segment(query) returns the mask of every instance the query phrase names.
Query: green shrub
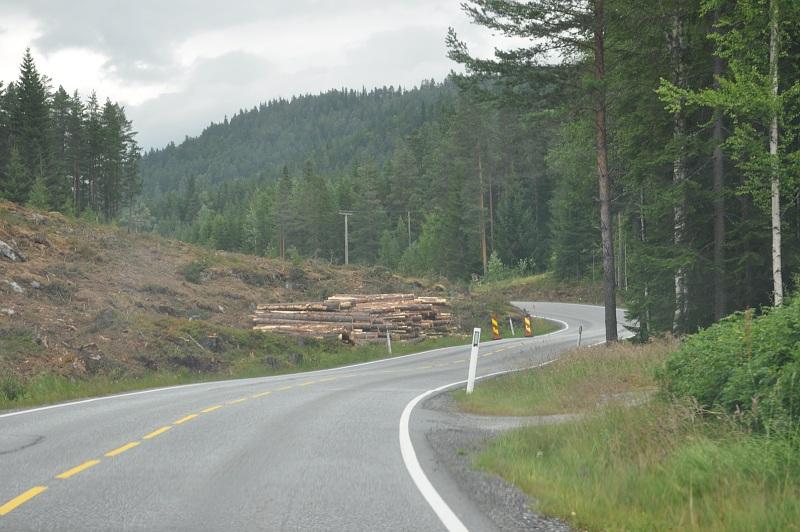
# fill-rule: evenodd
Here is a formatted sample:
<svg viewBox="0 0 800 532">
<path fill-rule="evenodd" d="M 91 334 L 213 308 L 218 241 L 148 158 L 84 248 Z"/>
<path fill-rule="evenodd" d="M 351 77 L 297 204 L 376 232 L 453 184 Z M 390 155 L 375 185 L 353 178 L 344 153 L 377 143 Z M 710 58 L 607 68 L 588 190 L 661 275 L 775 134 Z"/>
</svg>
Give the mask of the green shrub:
<svg viewBox="0 0 800 532">
<path fill-rule="evenodd" d="M 179 273 L 189 282 L 196 284 L 201 284 L 204 279 L 204 272 L 208 269 L 209 265 L 206 260 L 195 260 L 186 264 L 180 268 Z"/>
<path fill-rule="evenodd" d="M 782 307 L 768 309 L 760 316 L 754 317 L 752 311 L 737 313 L 701 332 L 687 338 L 681 349 L 670 357 L 661 376 L 665 391 L 675 396 L 695 398 L 702 408 L 734 414 L 744 422 L 760 430 L 781 431 L 797 427 L 800 420 L 800 298 L 795 298 Z"/>
<path fill-rule="evenodd" d="M 23 397 L 26 391 L 25 387 L 21 381 L 13 377 L 4 377 L 0 382 L 0 399 L 7 401 L 14 401 Z"/>
</svg>

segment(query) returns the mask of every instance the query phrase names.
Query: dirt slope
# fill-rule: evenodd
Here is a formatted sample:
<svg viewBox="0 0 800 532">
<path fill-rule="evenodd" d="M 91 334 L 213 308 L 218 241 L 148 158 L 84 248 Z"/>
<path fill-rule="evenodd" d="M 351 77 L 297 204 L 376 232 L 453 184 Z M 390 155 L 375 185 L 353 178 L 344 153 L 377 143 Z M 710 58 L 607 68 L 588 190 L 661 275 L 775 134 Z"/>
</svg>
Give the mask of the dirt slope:
<svg viewBox="0 0 800 532">
<path fill-rule="evenodd" d="M 65 218 L 61 214 L 37 212 L 0 200 L 0 239 L 26 257 L 25 263 L 0 257 L 0 376 L 28 377 L 45 372 L 78 377 L 97 374 L 134 376 L 147 370 L 181 368 L 217 371 L 230 362 L 228 352 L 245 348 L 253 340 L 247 317 L 257 303 L 287 300 L 317 300 L 337 292 L 413 291 L 424 288 L 417 282 L 403 279 L 381 268 L 334 267 L 321 262 L 294 263 L 223 252 L 215 252 L 150 235 L 129 234 L 123 229 Z"/>
</svg>

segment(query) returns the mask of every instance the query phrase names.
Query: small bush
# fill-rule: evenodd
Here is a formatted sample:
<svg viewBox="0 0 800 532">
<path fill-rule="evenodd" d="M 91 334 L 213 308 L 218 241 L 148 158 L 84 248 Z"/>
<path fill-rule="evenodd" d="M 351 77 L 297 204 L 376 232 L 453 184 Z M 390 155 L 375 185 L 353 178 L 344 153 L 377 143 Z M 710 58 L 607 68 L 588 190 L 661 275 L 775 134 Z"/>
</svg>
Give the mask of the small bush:
<svg viewBox="0 0 800 532">
<path fill-rule="evenodd" d="M 665 390 L 672 395 L 695 398 L 702 408 L 730 413 L 754 428 L 765 430 L 784 430 L 797 427 L 800 420 L 800 298 L 796 298 L 784 306 L 767 310 L 760 316 L 754 317 L 752 311 L 737 313 L 701 332 L 686 339 L 681 349 L 669 358 L 661 377 Z"/>
<path fill-rule="evenodd" d="M 70 301 L 75 291 L 73 287 L 59 280 L 55 280 L 42 287 L 42 291 L 49 296 L 50 299 L 56 303 L 64 304 Z"/>
<path fill-rule="evenodd" d="M 156 284 L 149 283 L 144 285 L 140 288 L 140 291 L 155 294 L 165 295 L 172 296 L 178 296 L 177 292 L 168 287 Z"/>
<path fill-rule="evenodd" d="M 0 327 L 0 359 L 5 358 L 12 358 L 22 353 L 30 353 L 38 351 L 42 348 L 37 344 L 36 339 L 35 332 L 27 327 L 18 326 Z"/>
<path fill-rule="evenodd" d="M 0 382 L 0 400 L 11 401 L 15 401 L 22 398 L 26 391 L 24 384 L 14 377 L 4 377 Z"/>
<path fill-rule="evenodd" d="M 195 260 L 186 264 L 179 269 L 179 273 L 189 282 L 196 284 L 201 284 L 205 279 L 204 275 L 209 266 L 208 262 L 205 260 Z"/>
</svg>

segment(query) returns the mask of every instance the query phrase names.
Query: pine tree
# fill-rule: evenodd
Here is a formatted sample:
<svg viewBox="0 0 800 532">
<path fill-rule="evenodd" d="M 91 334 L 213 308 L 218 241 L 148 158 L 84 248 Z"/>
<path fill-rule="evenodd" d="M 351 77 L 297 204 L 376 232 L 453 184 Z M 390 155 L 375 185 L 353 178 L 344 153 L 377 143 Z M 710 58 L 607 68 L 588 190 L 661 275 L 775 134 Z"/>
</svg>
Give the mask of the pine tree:
<svg viewBox="0 0 800 532">
<path fill-rule="evenodd" d="M 37 174 L 41 164 L 47 170 L 49 163 L 49 144 L 48 140 L 50 127 L 47 79 L 39 73 L 29 49 L 26 49 L 20 69 L 20 74 L 15 93 L 16 99 L 16 104 L 13 109 L 12 126 L 15 141 L 21 160 L 27 171 L 28 179 Z M 25 188 L 31 187 L 29 182 Z"/>
<path fill-rule="evenodd" d="M 586 62 L 593 79 L 590 90 L 594 108 L 596 171 L 598 179 L 604 284 L 606 339 L 609 343 L 617 339 L 616 292 L 613 235 L 611 208 L 611 180 L 609 172 L 606 112 L 606 36 L 607 26 L 605 0 L 571 0 L 567 1 L 537 0 L 522 3 L 511 0 L 469 0 L 463 4 L 465 11 L 477 23 L 510 37 L 531 40 L 531 46 L 498 52 L 496 61 L 477 59 L 469 55 L 466 45 L 459 41 L 454 31 L 450 31 L 448 38 L 449 55 L 453 59 L 466 65 L 469 71 L 486 76 L 504 75 L 513 78 L 517 72 L 524 71 L 543 56 L 553 51 L 568 56 L 589 57 Z"/>
<path fill-rule="evenodd" d="M 39 171 L 31 189 L 27 204 L 32 207 L 43 210 L 49 210 L 52 201 L 50 195 L 49 187 L 47 185 L 47 180 L 44 174 L 44 170 L 43 165 L 40 165 Z"/>
<path fill-rule="evenodd" d="M 17 203 L 24 203 L 28 200 L 29 190 L 31 186 L 29 173 L 27 169 L 24 165 L 22 159 L 16 146 L 12 146 L 8 160 L 4 172 L 4 177 L 2 186 L 0 189 L 4 198 Z"/>
<path fill-rule="evenodd" d="M 49 147 L 50 153 L 49 158 L 50 164 L 47 172 L 46 183 L 52 209 L 63 209 L 68 202 L 70 181 L 68 177 L 67 160 L 67 153 L 69 138 L 69 116 L 71 104 L 70 97 L 60 85 L 52 99 L 50 111 L 50 132 Z"/>
</svg>

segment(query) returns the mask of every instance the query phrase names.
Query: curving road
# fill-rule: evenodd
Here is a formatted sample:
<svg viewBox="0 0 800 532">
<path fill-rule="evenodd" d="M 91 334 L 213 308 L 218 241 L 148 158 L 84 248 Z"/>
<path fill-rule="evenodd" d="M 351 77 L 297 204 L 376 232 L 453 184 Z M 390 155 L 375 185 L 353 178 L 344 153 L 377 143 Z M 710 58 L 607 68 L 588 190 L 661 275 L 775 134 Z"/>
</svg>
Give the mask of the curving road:
<svg viewBox="0 0 800 532">
<path fill-rule="evenodd" d="M 0 415 L 0 530 L 19 531 L 163 530 L 188 531 L 263 530 L 493 530 L 493 525 L 436 461 L 425 439 L 425 426 L 409 404 L 430 390 L 465 379 L 469 346 L 449 348 L 343 368 L 283 376 L 199 384 L 120 395 Z M 517 303 L 536 315 L 563 321 L 566 328 L 545 337 L 496 341 L 482 345 L 478 376 L 544 363 L 576 343 L 578 326 L 583 326 L 583 345 L 601 342 L 605 334 L 602 307 L 552 303 Z"/>
</svg>

